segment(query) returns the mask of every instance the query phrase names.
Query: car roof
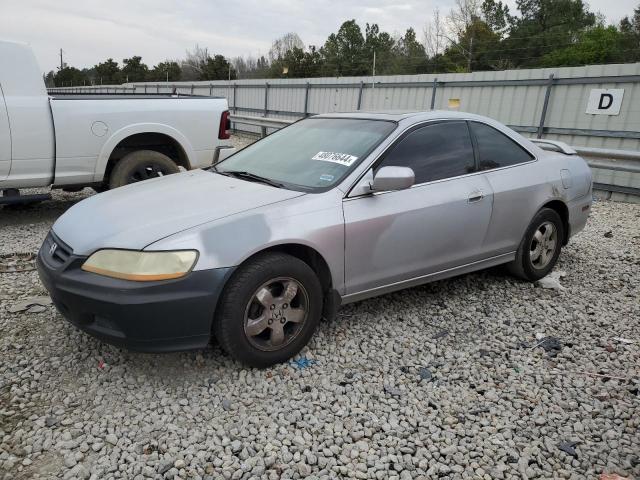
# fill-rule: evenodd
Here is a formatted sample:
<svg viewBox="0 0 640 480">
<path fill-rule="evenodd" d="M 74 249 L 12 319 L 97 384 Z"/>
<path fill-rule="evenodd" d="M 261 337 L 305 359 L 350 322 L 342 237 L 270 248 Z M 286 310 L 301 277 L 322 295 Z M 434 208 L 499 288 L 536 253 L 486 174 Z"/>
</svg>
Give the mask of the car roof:
<svg viewBox="0 0 640 480">
<path fill-rule="evenodd" d="M 346 118 L 367 119 L 376 120 L 399 121 L 407 119 L 418 121 L 434 119 L 459 119 L 463 118 L 467 119 L 472 118 L 487 119 L 481 116 L 464 112 L 441 110 L 422 111 L 416 110 L 380 110 L 378 111 L 362 111 L 342 112 L 326 113 L 313 116 L 316 118 Z"/>
</svg>

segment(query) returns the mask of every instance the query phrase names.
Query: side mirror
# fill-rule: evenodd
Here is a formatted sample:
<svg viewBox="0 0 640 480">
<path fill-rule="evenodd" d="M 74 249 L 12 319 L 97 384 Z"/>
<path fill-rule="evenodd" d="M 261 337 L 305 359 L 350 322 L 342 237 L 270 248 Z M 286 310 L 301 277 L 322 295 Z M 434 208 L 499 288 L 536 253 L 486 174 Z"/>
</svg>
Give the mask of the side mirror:
<svg viewBox="0 0 640 480">
<path fill-rule="evenodd" d="M 415 184 L 415 175 L 413 170 L 409 167 L 391 166 L 387 166 L 379 169 L 375 175 L 370 189 L 374 192 L 391 191 L 403 190 L 409 188 Z"/>
</svg>

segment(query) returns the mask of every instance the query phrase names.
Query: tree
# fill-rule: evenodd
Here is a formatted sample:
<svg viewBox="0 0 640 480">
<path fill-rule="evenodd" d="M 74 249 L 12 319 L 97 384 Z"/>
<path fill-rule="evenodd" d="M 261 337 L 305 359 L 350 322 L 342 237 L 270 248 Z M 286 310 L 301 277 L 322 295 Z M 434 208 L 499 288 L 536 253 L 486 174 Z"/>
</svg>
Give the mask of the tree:
<svg viewBox="0 0 640 480">
<path fill-rule="evenodd" d="M 304 50 L 304 44 L 296 32 L 290 32 L 273 41 L 272 46 L 269 52 L 269 58 L 272 62 L 284 58 L 286 54 L 294 49 Z"/>
<path fill-rule="evenodd" d="M 55 74 L 53 81 L 54 85 L 58 87 L 69 86 L 74 86 L 85 85 L 90 83 L 88 76 L 82 71 L 74 67 L 65 66 L 64 68 L 58 70 Z"/>
<path fill-rule="evenodd" d="M 373 61 L 374 53 L 376 60 L 376 74 L 390 74 L 395 73 L 396 64 L 394 57 L 394 50 L 395 41 L 389 33 L 380 31 L 378 24 L 367 24 L 365 28 L 365 38 L 363 56 L 363 62 Z"/>
<path fill-rule="evenodd" d="M 509 27 L 513 21 L 513 16 L 512 18 L 509 12 L 509 7 L 501 1 L 489 0 L 484 0 L 481 6 L 481 11 L 482 19 L 489 28 L 492 31 L 501 37 L 507 33 Z"/>
<path fill-rule="evenodd" d="M 142 58 L 139 56 L 132 56 L 134 57 L 122 59 L 124 65 L 121 71 L 123 79 L 127 82 L 141 82 L 146 81 L 149 70 L 146 64 L 142 63 Z"/>
<path fill-rule="evenodd" d="M 329 75 L 335 76 L 356 75 L 362 75 L 371 74 L 373 58 L 366 58 L 364 47 L 365 40 L 361 30 L 355 20 L 350 20 L 343 23 L 336 34 L 333 33 L 329 36 L 321 50 L 321 53 L 325 59 L 324 72 Z"/>
<path fill-rule="evenodd" d="M 615 63 L 623 62 L 628 59 L 627 50 L 625 47 L 625 34 L 621 32 L 614 26 L 597 26 L 580 33 L 577 40 L 573 45 L 556 50 L 545 55 L 540 61 L 540 65 L 544 67 L 559 66 L 575 66 L 592 64 Z"/>
<path fill-rule="evenodd" d="M 98 64 L 93 67 L 95 77 L 94 78 L 94 83 L 101 85 L 119 84 L 122 83 L 122 77 L 120 69 L 117 62 L 115 62 L 111 57 L 104 62 Z"/>
<path fill-rule="evenodd" d="M 221 80 L 236 79 L 237 77 L 236 73 L 229 61 L 222 55 L 215 55 L 212 57 L 209 56 L 201 67 L 201 71 L 200 80 Z"/>
<path fill-rule="evenodd" d="M 551 51 L 571 45 L 582 31 L 595 25 L 596 21 L 596 15 L 589 11 L 582 0 L 516 0 L 521 16 L 514 18 L 510 29 L 510 33 L 504 44 L 504 50 L 508 50 L 508 56 L 515 66 L 539 66 L 543 56 Z"/>
<path fill-rule="evenodd" d="M 168 61 L 158 63 L 148 74 L 147 79 L 154 81 L 176 81 L 180 80 L 181 76 L 181 69 L 179 64 L 175 61 Z"/>
<path fill-rule="evenodd" d="M 55 74 L 53 70 L 47 73 L 44 79 L 46 87 L 48 88 L 55 87 Z"/>
<path fill-rule="evenodd" d="M 236 79 L 237 77 L 235 70 L 227 59 L 222 55 L 217 55 L 211 56 L 206 48 L 201 48 L 197 44 L 193 51 L 187 51 L 187 57 L 182 64 L 182 80 L 215 80 Z"/>
<path fill-rule="evenodd" d="M 417 40 L 415 31 L 410 27 L 404 35 L 397 40 L 393 49 L 395 55 L 396 65 L 396 69 L 399 73 L 410 74 L 423 72 L 426 70 L 427 58 L 424 46 Z"/>
</svg>

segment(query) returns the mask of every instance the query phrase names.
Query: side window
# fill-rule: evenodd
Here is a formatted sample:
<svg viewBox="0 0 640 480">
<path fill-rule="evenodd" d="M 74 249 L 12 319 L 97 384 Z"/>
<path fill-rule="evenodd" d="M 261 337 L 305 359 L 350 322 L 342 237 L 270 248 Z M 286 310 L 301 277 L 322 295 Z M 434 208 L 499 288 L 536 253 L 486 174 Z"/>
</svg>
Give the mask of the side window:
<svg viewBox="0 0 640 480">
<path fill-rule="evenodd" d="M 479 157 L 479 170 L 486 170 L 519 164 L 530 161 L 534 158 L 513 140 L 497 130 L 485 124 L 474 122 L 470 122 L 472 130 L 477 140 Z"/>
<path fill-rule="evenodd" d="M 475 166 L 473 149 L 467 124 L 463 121 L 445 122 L 422 127 L 412 132 L 402 139 L 384 159 L 377 168 L 385 166 L 400 166 L 411 167 L 414 171 L 416 184 L 463 175 L 475 171 Z"/>
</svg>

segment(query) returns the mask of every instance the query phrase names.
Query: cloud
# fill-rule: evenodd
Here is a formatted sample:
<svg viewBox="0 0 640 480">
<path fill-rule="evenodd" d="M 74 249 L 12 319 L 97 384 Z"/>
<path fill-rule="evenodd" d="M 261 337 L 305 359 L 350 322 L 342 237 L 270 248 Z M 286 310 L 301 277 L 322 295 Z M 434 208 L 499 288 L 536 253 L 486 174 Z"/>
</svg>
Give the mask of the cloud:
<svg viewBox="0 0 640 480">
<path fill-rule="evenodd" d="M 148 65 L 153 65 L 166 59 L 183 58 L 186 50 L 198 44 L 212 52 L 230 56 L 267 54 L 273 40 L 286 32 L 297 32 L 306 44 L 321 45 L 329 34 L 336 31 L 344 20 L 355 19 L 363 28 L 366 23 L 379 23 L 381 30 L 402 34 L 409 26 L 415 29 L 419 37 L 434 8 L 438 6 L 443 14 L 453 6 L 455 0 L 237 0 L 233 1 L 209 0 L 67 0 L 60 2 L 45 0 L 4 0 L 0 17 L 1 37 L 31 43 L 43 70 L 52 70 L 59 64 L 59 48 L 63 49 L 66 63 L 79 67 L 89 67 L 110 57 L 120 62 L 125 58 L 140 54 Z M 589 3 L 594 11 L 603 10 L 611 21 L 616 21 L 633 11 L 635 0 L 608 1 L 593 0 Z M 516 0 L 507 0 L 514 11 Z"/>
</svg>

